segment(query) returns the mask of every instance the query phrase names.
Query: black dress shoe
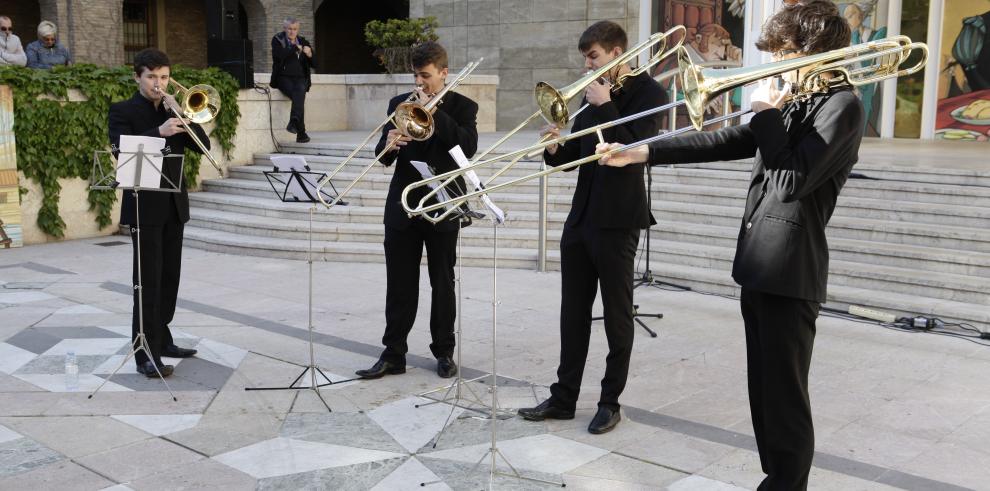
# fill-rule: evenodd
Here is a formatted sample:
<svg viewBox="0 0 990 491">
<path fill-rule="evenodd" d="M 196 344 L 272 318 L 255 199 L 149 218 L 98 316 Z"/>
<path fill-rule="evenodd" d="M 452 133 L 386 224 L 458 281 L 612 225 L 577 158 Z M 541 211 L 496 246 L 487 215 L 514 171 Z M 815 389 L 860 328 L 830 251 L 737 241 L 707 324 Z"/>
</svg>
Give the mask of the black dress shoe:
<svg viewBox="0 0 990 491">
<path fill-rule="evenodd" d="M 160 371 L 161 377 L 168 377 L 173 374 L 175 368 L 171 365 L 166 365 L 162 364 L 157 366 L 158 370 L 156 371 L 154 362 L 149 361 L 137 366 L 137 371 L 149 378 L 157 378 Z"/>
<path fill-rule="evenodd" d="M 354 373 L 364 379 L 376 379 L 388 374 L 403 374 L 406 370 L 404 364 L 400 365 L 379 359 L 371 368 L 364 370 L 359 370 Z"/>
<path fill-rule="evenodd" d="M 286 128 L 286 132 L 287 131 L 294 134 L 298 133 L 298 130 L 296 122 L 294 119 L 291 119 L 288 124 Z"/>
<path fill-rule="evenodd" d="M 441 357 L 437 359 L 437 374 L 442 378 L 450 378 L 456 375 L 458 368 L 456 364 L 451 357 Z"/>
<path fill-rule="evenodd" d="M 186 358 L 194 356 L 197 352 L 197 350 L 193 349 L 182 348 L 175 345 L 170 346 L 165 348 L 162 354 L 162 356 L 173 358 Z"/>
<path fill-rule="evenodd" d="M 305 131 L 302 131 L 297 134 L 296 141 L 298 143 L 306 143 L 311 141 L 311 139 Z"/>
<path fill-rule="evenodd" d="M 599 407 L 598 411 L 589 425 L 588 429 L 589 433 L 596 434 L 602 434 L 610 431 L 618 424 L 621 419 L 620 411 L 603 407 Z"/>
<path fill-rule="evenodd" d="M 568 420 L 573 419 L 575 414 L 574 410 L 568 410 L 562 409 L 553 405 L 550 399 L 547 399 L 534 408 L 521 408 L 516 412 L 526 420 L 535 421 L 542 421 L 546 419 L 551 419 Z"/>
</svg>

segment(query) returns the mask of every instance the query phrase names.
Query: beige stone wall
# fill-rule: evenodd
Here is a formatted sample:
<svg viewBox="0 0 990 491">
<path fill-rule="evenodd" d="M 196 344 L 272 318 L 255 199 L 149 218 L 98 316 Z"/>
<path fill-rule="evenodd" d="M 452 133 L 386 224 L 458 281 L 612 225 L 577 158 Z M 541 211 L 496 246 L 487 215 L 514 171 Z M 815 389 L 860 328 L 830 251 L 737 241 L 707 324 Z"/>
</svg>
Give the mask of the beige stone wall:
<svg viewBox="0 0 990 491">
<path fill-rule="evenodd" d="M 90 63 L 107 66 L 114 66 L 123 63 L 122 0 L 88 0 L 84 2 L 70 2 L 66 0 L 40 0 L 41 19 L 55 22 L 58 28 L 59 41 L 67 47 L 76 63 Z M 35 31 L 23 36 L 25 44 L 37 39 Z"/>
<path fill-rule="evenodd" d="M 502 131 L 513 127 L 536 110 L 532 88 L 543 80 L 558 86 L 570 84 L 584 73 L 583 62 L 577 47 L 578 38 L 587 26 L 599 20 L 607 19 L 615 21 L 625 28 L 632 46 L 638 38 L 639 0 L 499 0 L 410 0 L 410 17 L 435 16 L 439 22 L 440 41 L 449 51 L 451 67 L 459 67 L 480 57 L 486 58 L 477 73 L 497 74 L 501 83 L 497 93 L 497 128 Z"/>
<path fill-rule="evenodd" d="M 205 3 L 201 0 L 170 0 L 165 2 L 164 33 L 159 33 L 159 37 L 164 36 L 166 50 L 172 63 L 194 68 L 207 68 L 207 40 Z"/>
</svg>

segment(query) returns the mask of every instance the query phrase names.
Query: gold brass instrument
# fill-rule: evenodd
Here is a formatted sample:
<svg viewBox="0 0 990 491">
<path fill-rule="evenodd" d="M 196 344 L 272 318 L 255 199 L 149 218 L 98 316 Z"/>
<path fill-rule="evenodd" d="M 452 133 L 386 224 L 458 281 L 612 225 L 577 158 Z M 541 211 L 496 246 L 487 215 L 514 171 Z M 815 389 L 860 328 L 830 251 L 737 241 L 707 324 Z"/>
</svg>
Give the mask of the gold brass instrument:
<svg viewBox="0 0 990 491">
<path fill-rule="evenodd" d="M 763 79 L 801 69 L 810 68 L 795 88 L 797 94 L 805 95 L 826 89 L 830 86 L 840 84 L 862 85 L 874 83 L 884 79 L 914 73 L 924 67 L 928 53 L 925 43 L 914 43 L 906 36 L 891 37 L 817 54 L 750 67 L 722 69 L 700 68 L 693 63 L 685 50 L 679 50 L 678 57 L 681 85 L 690 119 L 697 130 L 702 129 L 704 108 L 713 98 L 726 91 Z M 916 48 L 922 53 L 921 61 L 909 68 L 899 68 Z M 875 61 L 864 68 L 858 65 L 865 61 Z"/>
<path fill-rule="evenodd" d="M 395 146 L 395 141 L 389 142 L 381 152 L 329 203 L 324 199 L 322 190 L 372 138 L 379 134 L 384 126 L 391 122 L 403 135 L 419 142 L 428 139 L 432 136 L 435 126 L 432 114 L 441 103 L 446 93 L 456 87 L 481 64 L 483 57 L 468 64 L 462 70 L 425 104 L 421 104 L 413 101 L 416 96 L 415 91 L 377 126 L 351 153 L 328 174 L 320 180 L 317 186 L 316 194 L 321 203 L 328 208 L 335 206 L 374 166 L 387 153 Z"/>
<path fill-rule="evenodd" d="M 217 90 L 210 85 L 202 84 L 195 85 L 189 88 L 184 87 L 173 79 L 169 79 L 169 83 L 164 90 L 158 87 L 154 88 L 160 93 L 167 94 L 169 86 L 174 86 L 176 91 L 173 95 L 179 107 L 173 107 L 171 103 L 167 98 L 162 98 L 170 111 L 179 118 L 183 127 L 193 141 L 220 175 L 223 176 L 222 168 L 196 134 L 191 129 L 185 120 L 199 124 L 203 124 L 212 121 L 219 113 L 221 105 L 221 98 Z"/>
<path fill-rule="evenodd" d="M 582 93 L 591 83 L 604 77 L 623 64 L 630 62 L 644 52 L 658 46 L 647 62 L 625 74 L 616 77 L 611 89 L 614 92 L 620 90 L 628 79 L 648 71 L 680 48 L 686 36 L 686 29 L 682 26 L 676 26 L 664 32 L 652 34 L 650 37 L 596 70 L 590 71 L 568 86 L 558 89 L 544 81 L 539 82 L 534 91 L 536 102 L 539 109 L 484 151 L 474 156 L 464 169 L 472 169 L 495 161 L 504 160 L 507 156 L 492 160 L 482 161 L 485 157 L 522 129 L 538 116 L 542 116 L 547 122 L 562 128 L 579 113 L 587 108 L 587 103 L 571 115 L 567 105 L 572 99 Z M 497 178 L 512 168 L 520 160 L 530 154 L 518 154 L 513 151 L 514 158 L 485 180 L 482 186 L 487 186 Z M 418 206 L 423 206 L 425 202 L 450 185 L 458 175 L 445 180 L 421 199 Z M 445 219 L 457 209 L 451 208 L 436 216 L 422 215 L 429 221 L 436 223 Z M 541 151 L 544 147 L 539 145 L 549 140 L 549 134 L 539 139 L 533 148 Z M 680 39 L 668 48 L 668 40 L 677 33 L 681 34 Z M 404 209 L 408 209 L 405 193 L 402 199 Z"/>
<path fill-rule="evenodd" d="M 763 78 L 775 76 L 788 71 L 810 68 L 798 83 L 798 97 L 806 96 L 835 84 L 863 85 L 914 73 L 924 67 L 928 52 L 925 44 L 912 42 L 905 36 L 897 36 L 819 54 L 746 68 L 730 69 L 699 69 L 691 64 L 689 59 L 679 57 L 679 61 L 686 60 L 687 64 L 681 65 L 682 77 L 694 77 L 702 83 L 684 88 L 685 100 L 669 103 L 528 147 L 502 156 L 508 158 L 526 154 L 553 144 L 557 144 L 679 106 L 695 104 L 701 115 L 708 100 L 721 93 Z M 598 161 L 603 157 L 656 141 L 671 138 L 707 125 L 730 120 L 750 112 L 743 110 L 695 123 L 692 115 L 693 125 L 624 145 L 600 154 L 593 155 L 429 205 L 419 204 L 416 209 L 408 207 L 405 200 L 409 190 L 462 175 L 469 169 L 459 169 L 411 184 L 404 189 L 402 204 L 408 214 L 429 217 L 429 213 L 442 208 L 457 207 L 476 197 L 554 173 L 569 170 L 589 162 Z M 907 68 L 901 68 L 914 50 L 919 50 L 922 56 L 919 62 Z M 477 163 L 483 165 L 498 160 L 497 158 Z M 870 61 L 876 62 L 865 67 L 859 64 Z M 718 74 L 724 74 L 733 81 L 727 81 Z M 837 76 L 826 77 L 827 72 Z"/>
</svg>

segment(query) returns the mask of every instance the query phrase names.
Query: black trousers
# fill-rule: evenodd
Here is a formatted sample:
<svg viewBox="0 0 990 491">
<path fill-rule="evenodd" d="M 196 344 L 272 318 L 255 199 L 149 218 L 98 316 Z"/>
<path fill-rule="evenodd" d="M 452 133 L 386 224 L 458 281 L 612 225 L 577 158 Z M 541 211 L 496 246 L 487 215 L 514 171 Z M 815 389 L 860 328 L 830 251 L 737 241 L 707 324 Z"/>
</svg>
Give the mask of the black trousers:
<svg viewBox="0 0 990 491">
<path fill-rule="evenodd" d="M 746 335 L 749 398 L 753 425 L 762 467 L 767 476 L 758 489 L 763 490 L 806 490 L 814 452 L 814 433 L 808 389 L 808 376 L 820 304 L 816 302 L 768 294 L 743 288 L 740 300 Z"/>
<path fill-rule="evenodd" d="M 382 342 L 385 347 L 380 359 L 403 365 L 408 351 L 407 339 L 415 321 L 418 306 L 420 267 L 424 244 L 427 252 L 428 268 L 432 294 L 430 317 L 431 344 L 430 349 L 435 357 L 451 357 L 455 346 L 454 323 L 456 312 L 456 296 L 454 288 L 454 267 L 456 260 L 456 244 L 459 231 L 438 231 L 428 222 L 417 219 L 405 230 L 386 226 L 384 244 L 387 274 L 386 309 L 386 327 Z"/>
<path fill-rule="evenodd" d="M 163 350 L 174 343 L 168 324 L 172 321 L 175 312 L 180 276 L 184 224 L 174 217 L 162 225 L 141 225 L 140 235 L 141 243 L 141 280 L 143 291 L 144 332 L 154 360 L 160 364 L 160 358 Z M 139 291 L 135 289 L 132 322 L 132 341 L 136 338 L 139 331 Z M 137 236 L 132 225 L 131 234 L 133 247 L 133 283 L 138 285 L 138 271 Z M 142 364 L 150 359 L 143 351 L 139 351 L 135 356 L 136 364 Z"/>
<path fill-rule="evenodd" d="M 306 86 L 306 77 L 298 77 L 280 76 L 278 82 L 278 87 L 281 92 L 291 100 L 290 121 L 295 120 L 299 132 L 305 132 L 304 112 L 305 108 Z"/>
<path fill-rule="evenodd" d="M 617 410 L 619 406 L 618 400 L 626 384 L 634 337 L 633 292 L 634 260 L 640 233 L 639 229 L 598 229 L 581 223 L 578 227 L 564 229 L 560 245 L 561 252 L 562 282 L 560 324 L 561 349 L 558 379 L 550 388 L 552 403 L 564 409 L 574 409 L 578 398 L 590 341 L 592 309 L 600 283 L 604 310 L 604 328 L 609 348 L 599 405 Z"/>
</svg>

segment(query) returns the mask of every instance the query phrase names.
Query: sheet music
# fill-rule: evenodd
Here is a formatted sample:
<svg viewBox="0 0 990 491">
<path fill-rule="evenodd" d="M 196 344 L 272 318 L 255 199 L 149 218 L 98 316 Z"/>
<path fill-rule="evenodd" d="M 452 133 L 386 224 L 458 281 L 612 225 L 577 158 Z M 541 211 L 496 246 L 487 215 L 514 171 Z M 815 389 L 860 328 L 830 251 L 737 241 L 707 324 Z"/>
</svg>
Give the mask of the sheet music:
<svg viewBox="0 0 990 491">
<path fill-rule="evenodd" d="M 414 167 L 421 175 L 424 179 L 428 179 L 434 177 L 433 173 L 430 169 L 427 163 L 420 161 L 410 161 Z M 449 195 L 444 188 L 437 192 L 437 199 L 442 202 L 451 200 L 450 199 Z M 432 182 L 428 184 L 431 190 L 438 188 L 438 182 Z"/>
<path fill-rule="evenodd" d="M 483 194 L 480 198 L 485 207 L 492 213 L 495 220 L 500 224 L 504 223 L 505 219 L 505 214 L 503 210 L 496 205 L 487 194 Z M 461 147 L 458 144 L 449 150 L 450 154 L 459 167 L 464 168 L 470 164 Z M 472 190 L 477 190 L 484 189 L 481 181 L 473 170 L 470 170 L 465 173 L 466 178 L 471 184 Z"/>
<path fill-rule="evenodd" d="M 161 188 L 163 159 L 162 153 L 166 140 L 162 138 L 132 135 L 121 135 L 119 147 L 121 154 L 118 158 L 119 164 L 116 171 L 116 179 L 120 187 L 127 188 L 139 187 L 144 188 Z M 137 165 L 141 165 L 141 179 L 139 183 L 135 183 Z M 142 144 L 144 158 L 139 160 L 136 154 Z"/>
<path fill-rule="evenodd" d="M 304 157 L 295 155 L 285 155 L 283 156 L 271 156 L 270 159 L 275 167 L 282 171 L 308 172 L 307 163 Z M 296 178 L 289 177 L 286 191 L 299 201 L 310 201 L 311 199 L 303 187 Z"/>
</svg>

